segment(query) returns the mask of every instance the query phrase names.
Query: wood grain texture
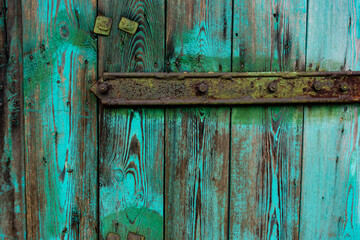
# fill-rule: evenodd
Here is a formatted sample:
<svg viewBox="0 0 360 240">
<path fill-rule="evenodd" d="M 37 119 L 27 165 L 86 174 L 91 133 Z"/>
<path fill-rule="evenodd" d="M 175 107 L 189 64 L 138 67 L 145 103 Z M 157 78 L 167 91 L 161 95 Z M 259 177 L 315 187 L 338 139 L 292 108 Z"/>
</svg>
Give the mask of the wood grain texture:
<svg viewBox="0 0 360 240">
<path fill-rule="evenodd" d="M 174 108 L 166 110 L 166 134 L 165 203 L 165 239 L 228 239 L 228 218 L 229 138 L 230 108 L 198 108 Z M 167 0 L 167 6 L 166 47 L 167 71 L 179 72 L 190 71 L 198 72 L 215 71 L 231 71 L 231 30 L 232 0 L 215 1 L 199 0 Z"/>
<path fill-rule="evenodd" d="M 239 72 L 248 71 L 305 71 L 306 16 L 306 1 L 302 0 L 256 0 L 252 1 L 242 0 L 234 0 L 233 59 L 233 71 Z"/>
<path fill-rule="evenodd" d="M 166 110 L 166 163 L 165 176 L 166 190 L 165 209 L 166 213 L 165 232 L 166 239 L 228 239 L 228 200 L 229 156 L 229 128 L 230 112 L 228 108 L 173 108 Z"/>
<path fill-rule="evenodd" d="M 231 151 L 230 239 L 298 239 L 300 215 L 301 166 L 303 119 L 303 106 L 263 107 L 233 107 L 231 124 L 232 128 Z M 305 67 L 306 11 L 306 0 L 296 1 L 291 0 L 281 1 L 252 1 L 235 0 L 234 9 L 233 71 L 255 71 L 259 72 L 274 71 L 303 71 Z"/>
<path fill-rule="evenodd" d="M 0 195 L 0 239 L 25 239 L 26 235 L 25 194 L 25 169 L 23 155 L 23 123 L 22 76 L 22 35 L 21 12 L 21 1 L 17 0 L 0 0 L 0 97 Z"/>
<path fill-rule="evenodd" d="M 128 233 L 132 232 L 143 236 L 147 239 L 162 239 L 163 233 L 163 203 L 164 139 L 164 111 L 161 109 L 104 109 L 103 122 L 100 135 L 101 135 L 100 180 L 101 185 L 100 194 L 101 198 L 100 200 L 101 208 L 100 216 L 101 222 L 101 239 L 105 239 L 110 232 L 119 234 L 121 239 L 127 239 Z"/>
<path fill-rule="evenodd" d="M 27 222 L 27 239 L 97 239 L 97 142 L 96 135 L 97 123 L 96 98 L 90 94 L 89 88 L 96 78 L 96 71 L 97 51 L 96 42 L 91 34 L 96 14 L 96 1 L 71 0 L 67 1 L 22 0 L 23 34 L 24 70 L 25 140 Z"/>
<path fill-rule="evenodd" d="M 100 165 L 100 181 L 103 185 L 100 189 L 100 225 L 101 239 L 105 239 L 109 233 L 117 233 L 123 239 L 127 239 L 128 233 L 132 232 L 143 236 L 147 239 L 163 239 L 163 191 L 164 185 L 163 181 L 164 155 L 164 110 L 148 108 L 140 109 L 105 109 L 101 118 Z M 155 72 L 164 70 L 164 60 L 165 2 L 158 0 L 153 1 L 147 0 L 129 0 L 123 1 L 111 0 L 99 1 L 99 14 L 113 18 L 113 25 L 110 37 L 99 37 L 99 77 L 104 72 Z M 140 23 L 137 31 L 133 36 L 122 31 L 117 28 L 122 16 Z"/>
<path fill-rule="evenodd" d="M 231 180 L 230 239 L 298 239 L 299 218 L 301 162 L 302 152 L 302 141 L 303 107 L 280 107 L 251 107 L 233 108 L 232 116 L 231 165 Z"/>
<path fill-rule="evenodd" d="M 360 69 L 359 54 L 359 38 L 360 26 L 358 22 L 358 18 L 360 9 L 360 1 L 356 0 L 337 0 L 323 1 L 309 0 L 308 21 L 307 59 L 306 59 L 308 71 L 314 70 L 319 71 L 332 71 L 351 70 L 355 71 Z"/>
<path fill-rule="evenodd" d="M 110 37 L 99 37 L 99 73 L 108 72 L 160 72 L 164 71 L 164 34 L 165 18 L 164 1 L 158 0 L 126 0 L 122 1 L 114 0 L 101 0 L 99 4 L 98 14 L 112 18 L 113 22 Z M 136 21 L 139 25 L 137 32 L 133 35 L 127 33 L 118 29 L 118 25 L 122 16 L 131 20 Z"/>
<path fill-rule="evenodd" d="M 304 138 L 304 157 L 303 161 L 300 239 L 359 239 L 360 233 L 360 201 L 359 134 L 359 107 L 357 103 L 348 105 L 312 106 L 305 107 Z M 309 0 L 309 16 L 307 62 L 307 70 L 328 70 L 332 71 L 349 70 L 359 70 L 359 39 L 360 27 L 358 23 L 358 18 L 360 10 L 360 1 L 334 0 L 326 2 Z"/>
<path fill-rule="evenodd" d="M 167 0 L 166 52 L 167 65 L 165 66 L 167 71 L 181 72 L 192 71 L 204 72 L 231 71 L 231 42 L 232 10 L 232 0 L 222 0 L 218 1 L 204 0 Z"/>
</svg>

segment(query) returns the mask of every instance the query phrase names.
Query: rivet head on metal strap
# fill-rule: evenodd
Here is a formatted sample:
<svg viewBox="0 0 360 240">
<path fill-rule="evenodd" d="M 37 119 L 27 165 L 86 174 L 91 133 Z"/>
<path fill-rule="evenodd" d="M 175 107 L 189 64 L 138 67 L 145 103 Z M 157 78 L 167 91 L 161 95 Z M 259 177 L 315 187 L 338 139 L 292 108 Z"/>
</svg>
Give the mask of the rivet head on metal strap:
<svg viewBox="0 0 360 240">
<path fill-rule="evenodd" d="M 275 92 L 276 91 L 278 87 L 276 82 L 271 82 L 268 86 L 269 91 L 271 92 Z"/>
<path fill-rule="evenodd" d="M 319 91 L 323 88 L 323 84 L 321 82 L 317 81 L 316 81 L 313 86 L 316 91 Z"/>
<path fill-rule="evenodd" d="M 341 83 L 340 87 L 341 91 L 345 92 L 349 90 L 349 85 L 347 83 L 343 82 L 344 83 Z"/>
<path fill-rule="evenodd" d="M 204 93 L 206 93 L 208 89 L 208 85 L 204 83 L 203 83 L 201 84 L 200 84 L 198 88 L 199 92 Z"/>
<path fill-rule="evenodd" d="M 108 91 L 108 87 L 107 84 L 103 83 L 101 84 L 100 84 L 98 88 L 100 93 L 106 93 Z"/>
</svg>

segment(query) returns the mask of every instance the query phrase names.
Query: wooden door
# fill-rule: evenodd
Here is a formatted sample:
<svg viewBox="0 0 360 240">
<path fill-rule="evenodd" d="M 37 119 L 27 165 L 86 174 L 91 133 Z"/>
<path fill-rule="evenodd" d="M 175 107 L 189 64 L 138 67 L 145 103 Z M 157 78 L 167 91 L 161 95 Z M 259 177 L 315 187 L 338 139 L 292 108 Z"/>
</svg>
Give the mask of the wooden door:
<svg viewBox="0 0 360 240">
<path fill-rule="evenodd" d="M 104 0 L 0 0 L 0 214 L 0 239 L 161 239 L 360 239 L 360 166 L 358 104 L 253 105 L 245 106 L 103 107 L 89 89 L 105 72 L 231 72 L 340 71 L 359 70 L 360 1 L 338 0 L 321 1 L 315 0 Z M 95 35 L 92 29 L 97 15 L 111 17 L 113 24 L 109 36 Z M 123 16 L 140 24 L 134 35 L 118 30 L 118 24 Z"/>
</svg>

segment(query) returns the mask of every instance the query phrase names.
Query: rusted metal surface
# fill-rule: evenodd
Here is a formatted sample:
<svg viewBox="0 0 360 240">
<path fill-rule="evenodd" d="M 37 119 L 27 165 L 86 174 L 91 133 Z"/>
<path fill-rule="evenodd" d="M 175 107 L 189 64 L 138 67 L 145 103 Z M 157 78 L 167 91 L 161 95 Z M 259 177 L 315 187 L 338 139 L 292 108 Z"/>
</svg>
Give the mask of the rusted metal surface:
<svg viewBox="0 0 360 240">
<path fill-rule="evenodd" d="M 96 94 L 103 104 L 109 106 L 152 105 L 184 105 L 205 104 L 203 105 L 230 104 L 236 105 L 243 104 L 270 104 L 293 103 L 320 103 L 343 102 L 357 102 L 360 98 L 360 72 L 290 72 L 288 73 L 104 73 L 103 78 L 101 79 L 91 87 L 91 91 Z"/>
</svg>

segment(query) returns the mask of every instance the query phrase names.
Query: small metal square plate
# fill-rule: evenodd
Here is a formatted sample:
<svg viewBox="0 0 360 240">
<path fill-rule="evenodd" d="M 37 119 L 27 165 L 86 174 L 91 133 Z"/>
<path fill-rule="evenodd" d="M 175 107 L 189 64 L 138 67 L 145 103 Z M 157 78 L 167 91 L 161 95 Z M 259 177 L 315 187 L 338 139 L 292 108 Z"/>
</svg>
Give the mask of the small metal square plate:
<svg viewBox="0 0 360 240">
<path fill-rule="evenodd" d="M 97 34 L 102 35 L 109 36 L 110 34 L 112 23 L 112 19 L 107 17 L 101 16 L 97 16 L 94 28 L 94 33 Z"/>
<path fill-rule="evenodd" d="M 138 235 L 134 233 L 129 232 L 131 233 L 128 234 L 128 236 L 127 240 L 145 240 L 145 237 L 141 236 L 142 235 Z"/>
<path fill-rule="evenodd" d="M 137 29 L 139 24 L 136 22 L 128 19 L 124 17 L 122 17 L 120 22 L 119 25 L 119 29 L 133 35 L 134 34 L 136 33 Z"/>
<path fill-rule="evenodd" d="M 120 236 L 114 233 L 109 233 L 107 237 L 107 240 L 120 240 Z"/>
</svg>

